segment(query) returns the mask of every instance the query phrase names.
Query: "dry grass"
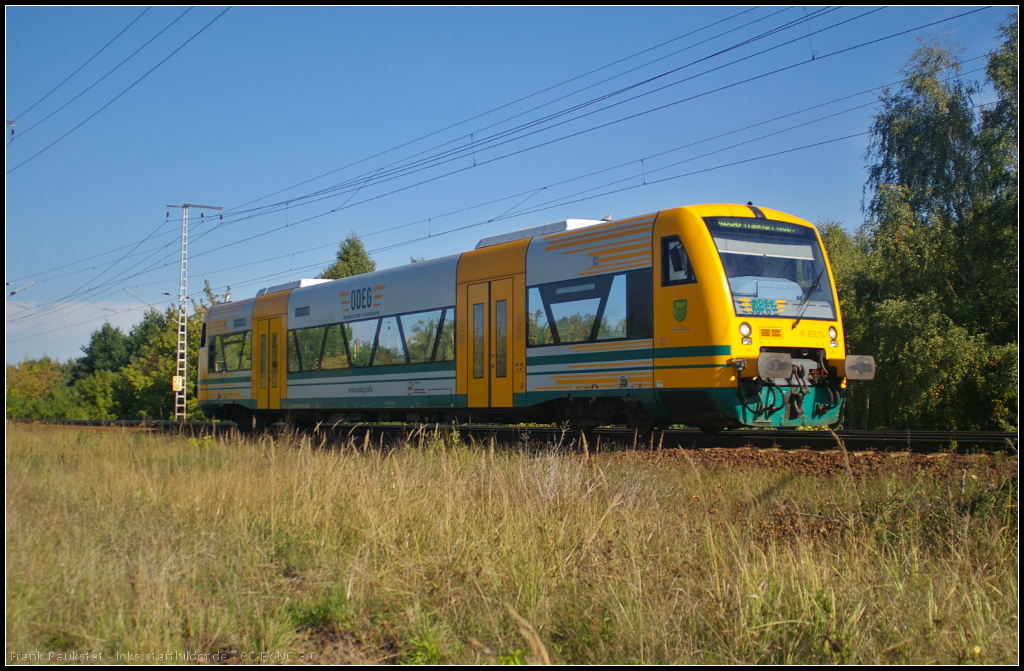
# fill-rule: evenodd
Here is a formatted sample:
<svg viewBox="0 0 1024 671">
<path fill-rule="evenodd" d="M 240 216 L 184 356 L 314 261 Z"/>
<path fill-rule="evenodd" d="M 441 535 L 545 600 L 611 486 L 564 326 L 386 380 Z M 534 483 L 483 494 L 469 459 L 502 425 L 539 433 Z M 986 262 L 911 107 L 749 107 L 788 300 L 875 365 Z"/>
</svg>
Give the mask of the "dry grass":
<svg viewBox="0 0 1024 671">
<path fill-rule="evenodd" d="M 317 445 L 308 437 L 188 439 L 126 431 L 98 432 L 7 424 L 7 661 L 34 661 L 30 654 L 89 652 L 106 660 L 146 661 L 146 655 L 223 655 L 230 661 L 288 661 L 446 663 L 834 663 L 1017 663 L 1017 477 L 998 482 L 986 468 L 973 473 L 878 474 L 858 480 L 645 463 L 613 463 L 560 453 L 466 445 L 457 437 L 426 434 L 407 445 L 366 449 L 361 439 L 345 445 Z"/>
</svg>

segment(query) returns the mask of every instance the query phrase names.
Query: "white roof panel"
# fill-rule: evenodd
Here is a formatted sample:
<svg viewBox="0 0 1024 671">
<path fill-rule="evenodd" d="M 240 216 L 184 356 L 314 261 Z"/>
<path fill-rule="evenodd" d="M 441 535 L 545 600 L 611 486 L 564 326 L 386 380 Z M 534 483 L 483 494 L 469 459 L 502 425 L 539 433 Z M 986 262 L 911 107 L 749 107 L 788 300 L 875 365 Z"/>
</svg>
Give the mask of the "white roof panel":
<svg viewBox="0 0 1024 671">
<path fill-rule="evenodd" d="M 561 221 L 487 237 L 480 240 L 475 248 L 478 249 L 523 239 L 536 237 L 558 232 L 604 223 L 602 220 L 569 219 Z"/>
</svg>

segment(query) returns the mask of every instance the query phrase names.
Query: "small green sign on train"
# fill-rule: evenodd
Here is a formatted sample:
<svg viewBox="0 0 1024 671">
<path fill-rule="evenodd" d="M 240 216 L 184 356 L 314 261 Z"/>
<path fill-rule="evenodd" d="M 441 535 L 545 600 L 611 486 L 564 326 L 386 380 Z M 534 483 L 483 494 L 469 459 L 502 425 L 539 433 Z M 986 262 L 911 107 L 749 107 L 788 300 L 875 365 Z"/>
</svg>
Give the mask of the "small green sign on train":
<svg viewBox="0 0 1024 671">
<path fill-rule="evenodd" d="M 686 319 L 688 306 L 686 298 L 681 300 L 675 300 L 673 303 L 673 311 L 676 322 L 681 322 Z"/>
</svg>

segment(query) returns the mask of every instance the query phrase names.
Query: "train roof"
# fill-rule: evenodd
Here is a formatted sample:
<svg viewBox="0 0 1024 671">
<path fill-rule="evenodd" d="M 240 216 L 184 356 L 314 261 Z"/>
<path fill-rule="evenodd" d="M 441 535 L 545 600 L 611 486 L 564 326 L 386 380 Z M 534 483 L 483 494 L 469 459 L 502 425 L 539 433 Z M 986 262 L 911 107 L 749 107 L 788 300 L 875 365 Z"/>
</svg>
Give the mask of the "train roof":
<svg viewBox="0 0 1024 671">
<path fill-rule="evenodd" d="M 312 286 L 323 283 L 333 281 L 329 279 L 315 278 L 317 279 L 302 279 L 282 284 L 264 288 L 257 291 L 256 296 L 260 296 L 290 289 L 301 288 Z"/>
<path fill-rule="evenodd" d="M 532 238 L 554 233 L 586 227 L 607 222 L 608 220 L 569 219 L 538 226 L 499 234 L 483 238 L 478 242 L 475 248 L 478 249 L 528 238 Z"/>
</svg>

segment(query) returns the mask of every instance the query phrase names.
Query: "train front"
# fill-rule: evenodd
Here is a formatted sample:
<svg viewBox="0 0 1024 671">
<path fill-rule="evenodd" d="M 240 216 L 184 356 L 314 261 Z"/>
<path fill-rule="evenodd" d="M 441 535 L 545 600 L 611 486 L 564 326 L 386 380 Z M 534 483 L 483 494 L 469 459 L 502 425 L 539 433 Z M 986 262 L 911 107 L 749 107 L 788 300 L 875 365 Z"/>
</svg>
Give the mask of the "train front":
<svg viewBox="0 0 1024 671">
<path fill-rule="evenodd" d="M 775 427 L 824 426 L 838 422 L 848 379 L 873 379 L 875 366 L 872 356 L 847 356 L 833 277 L 820 237 L 812 224 L 784 213 L 752 206 L 708 205 L 677 209 L 658 223 L 662 243 L 660 300 L 656 299 L 655 352 L 660 401 L 668 415 L 686 423 L 712 429 L 736 426 Z M 658 356 L 659 344 L 664 354 L 684 354 L 676 357 Z"/>
</svg>

